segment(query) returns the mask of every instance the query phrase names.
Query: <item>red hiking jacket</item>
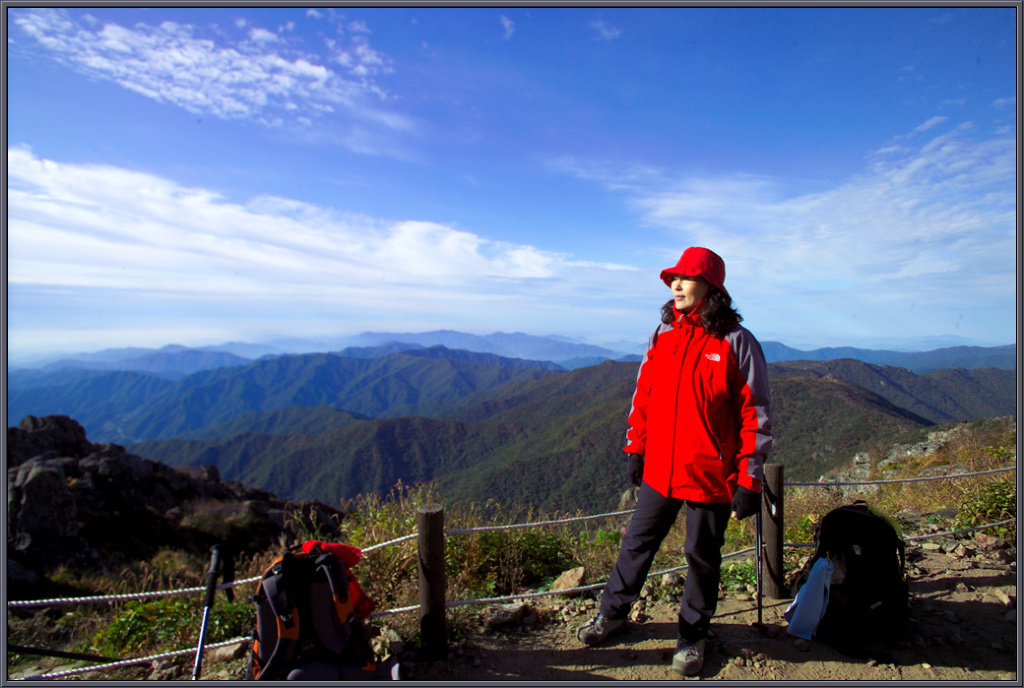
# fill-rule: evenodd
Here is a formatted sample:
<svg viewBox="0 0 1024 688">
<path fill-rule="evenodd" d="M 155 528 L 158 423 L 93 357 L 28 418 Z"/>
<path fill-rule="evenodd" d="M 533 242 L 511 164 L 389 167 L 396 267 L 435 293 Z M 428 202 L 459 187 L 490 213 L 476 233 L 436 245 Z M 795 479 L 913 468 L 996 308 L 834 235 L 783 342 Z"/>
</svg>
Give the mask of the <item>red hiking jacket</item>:
<svg viewBox="0 0 1024 688">
<path fill-rule="evenodd" d="M 722 340 L 705 332 L 698 319 L 676 312 L 675 324 L 662 324 L 651 336 L 647 352 L 641 362 L 629 417 L 625 452 L 645 456 L 643 480 L 664 496 L 707 503 L 730 502 L 737 484 L 759 492 L 763 478 L 763 464 L 772 444 L 770 401 L 766 363 L 759 343 L 749 331 L 739 325 Z"/>
</svg>

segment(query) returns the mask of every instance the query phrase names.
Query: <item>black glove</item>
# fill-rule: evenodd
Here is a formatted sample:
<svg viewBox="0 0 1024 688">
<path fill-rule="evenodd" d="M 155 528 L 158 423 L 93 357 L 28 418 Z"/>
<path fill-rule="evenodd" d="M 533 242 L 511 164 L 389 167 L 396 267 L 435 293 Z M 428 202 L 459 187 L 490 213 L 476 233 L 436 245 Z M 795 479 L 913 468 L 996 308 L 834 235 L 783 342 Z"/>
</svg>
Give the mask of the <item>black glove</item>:
<svg viewBox="0 0 1024 688">
<path fill-rule="evenodd" d="M 762 497 L 760 492 L 755 492 L 742 486 L 738 486 L 733 496 L 731 504 L 732 514 L 737 520 L 741 520 L 757 513 L 761 508 Z"/>
<path fill-rule="evenodd" d="M 644 465 L 644 456 L 637 454 L 630 454 L 627 460 L 627 474 L 629 482 L 633 485 L 638 487 L 641 485 Z"/>
</svg>

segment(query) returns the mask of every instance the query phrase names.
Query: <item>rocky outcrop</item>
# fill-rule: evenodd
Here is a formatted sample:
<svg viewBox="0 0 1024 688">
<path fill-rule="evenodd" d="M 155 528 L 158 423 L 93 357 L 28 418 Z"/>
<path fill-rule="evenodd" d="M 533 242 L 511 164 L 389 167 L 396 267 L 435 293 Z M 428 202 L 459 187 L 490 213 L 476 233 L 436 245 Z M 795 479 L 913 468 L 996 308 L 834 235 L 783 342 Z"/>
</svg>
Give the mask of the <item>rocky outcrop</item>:
<svg viewBox="0 0 1024 688">
<path fill-rule="evenodd" d="M 215 467 L 205 466 L 179 470 L 129 453 L 121 445 L 89 443 L 83 426 L 67 416 L 27 417 L 16 427 L 8 428 L 6 463 L 8 485 L 7 538 L 9 562 L 14 562 L 17 576 L 8 576 L 9 596 L 16 597 L 19 590 L 59 565 L 104 570 L 113 558 L 122 561 L 146 559 L 164 547 L 205 554 L 214 543 L 239 552 L 283 547 L 310 533 L 322 538 L 339 538 L 342 512 L 317 502 L 288 503 L 270 493 L 221 479 Z"/>
<path fill-rule="evenodd" d="M 893 477 L 908 462 L 925 460 L 943 453 L 948 447 L 969 433 L 966 422 L 954 425 L 948 429 L 935 431 L 927 433 L 925 441 L 912 444 L 893 444 L 883 458 L 873 459 L 869 452 L 858 452 L 848 465 L 842 466 L 820 476 L 819 482 L 860 483 Z M 952 461 L 936 463 L 916 470 L 915 477 L 928 477 L 960 474 L 971 472 L 968 466 Z M 878 485 L 853 484 L 836 487 L 844 500 L 877 492 Z"/>
</svg>

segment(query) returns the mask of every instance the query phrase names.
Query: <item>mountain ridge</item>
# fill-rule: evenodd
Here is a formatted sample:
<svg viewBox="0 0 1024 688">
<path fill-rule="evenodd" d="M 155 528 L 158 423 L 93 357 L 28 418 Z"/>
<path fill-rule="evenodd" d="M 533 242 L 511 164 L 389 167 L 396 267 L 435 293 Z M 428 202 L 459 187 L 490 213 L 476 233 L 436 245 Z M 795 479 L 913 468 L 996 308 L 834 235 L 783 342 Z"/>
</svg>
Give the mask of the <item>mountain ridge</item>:
<svg viewBox="0 0 1024 688">
<path fill-rule="evenodd" d="M 175 465 L 215 464 L 225 476 L 262 487 L 272 476 L 286 474 L 289 487 L 314 490 L 303 495 L 329 502 L 386 485 L 389 479 L 437 481 L 443 492 L 453 498 L 496 499 L 520 503 L 525 499 L 538 508 L 608 508 L 621 486 L 606 474 L 622 469 L 623 434 L 636 373 L 635 364 L 607 362 L 600 365 L 532 379 L 522 378 L 462 398 L 441 417 L 392 417 L 321 427 L 322 435 L 267 435 L 254 425 L 246 435 L 203 442 L 176 440 L 133 444 L 132 451 Z M 883 379 L 894 372 L 854 361 L 827 369 L 814 369 L 812 363 L 790 369 L 769 364 L 776 438 L 770 459 L 784 462 L 788 477 L 813 479 L 875 445 L 935 426 L 934 422 L 838 375 Z M 921 385 L 921 393 L 944 394 L 939 383 Z M 1004 408 L 1015 412 L 1015 399 L 1003 399 Z M 996 371 L 998 379 L 1013 377 L 1008 371 Z M 291 479 L 297 471 L 304 479 Z"/>
<path fill-rule="evenodd" d="M 492 389 L 523 377 L 525 401 L 545 388 L 532 383 L 546 376 L 565 374 L 565 369 L 551 363 L 436 347 L 410 348 L 386 346 L 375 349 L 346 350 L 355 355 L 327 354 L 298 354 L 260 359 L 245 366 L 232 366 L 194 373 L 176 381 L 152 374 L 126 371 L 108 372 L 69 370 L 67 384 L 60 384 L 59 373 L 18 374 L 8 391 L 8 425 L 16 425 L 23 416 L 61 414 L 81 419 L 98 440 L 126 443 L 188 435 L 213 425 L 224 424 L 244 413 L 274 411 L 293 406 L 331 406 L 365 417 L 401 416 L 455 417 L 470 404 L 485 403 Z M 802 371 L 820 376 L 836 375 L 867 389 L 933 423 L 1009 413 L 1009 399 L 1016 400 L 1015 373 L 998 368 L 944 369 L 918 375 L 905 368 L 867 364 L 850 358 L 823 362 L 800 361 L 768 364 L 782 371 Z M 611 362 L 575 369 L 583 380 Z M 515 395 L 490 400 L 496 410 L 516 403 Z M 478 417 L 486 405 L 471 410 Z"/>
<path fill-rule="evenodd" d="M 145 439 L 166 439 L 229 421 L 245 412 L 278 410 L 291 406 L 334 406 L 350 412 L 370 416 L 414 414 L 422 403 L 440 409 L 468 394 L 521 377 L 549 375 L 564 369 L 545 361 L 531 362 L 520 359 L 504 359 L 494 355 L 452 351 L 442 348 L 404 351 L 373 358 L 340 356 L 336 354 L 291 355 L 254 361 L 246 366 L 200 371 L 173 382 L 151 374 L 118 372 L 86 377 L 64 386 L 10 389 L 8 393 L 8 426 L 16 425 L 26 415 L 61 415 L 87 417 L 91 432 L 98 441 L 130 443 Z M 147 382 L 150 395 L 135 394 L 127 401 L 118 405 L 126 385 L 140 386 Z M 97 401 L 103 402 L 98 410 L 92 407 Z"/>
<path fill-rule="evenodd" d="M 175 381 L 149 373 L 70 370 L 68 383 L 60 386 L 56 372 L 38 374 L 45 386 L 9 389 L 9 426 L 26 416 L 64 415 L 82 420 L 97 441 L 131 445 L 136 452 L 174 465 L 215 465 L 226 477 L 297 497 L 313 496 L 326 502 L 393 487 L 393 482 L 435 481 L 453 497 L 530 500 L 537 508 L 571 505 L 605 508 L 617 495 L 618 481 L 608 481 L 608 470 L 619 470 L 625 423 L 637 371 L 637 363 L 612 361 L 569 370 L 552 363 L 409 343 L 392 343 L 374 347 L 351 347 L 336 353 L 292 354 L 262 358 L 247 364 L 197 372 Z M 916 374 L 905 368 L 840 359 L 822 362 L 800 361 L 768 364 L 776 438 L 772 457 L 785 462 L 790 476 L 813 478 L 880 442 L 945 421 L 1016 413 L 1016 372 L 992 368 L 948 369 Z"/>
<path fill-rule="evenodd" d="M 422 333 L 367 333 L 327 341 L 307 340 L 286 340 L 270 344 L 235 342 L 220 345 L 190 348 L 177 345 L 168 345 L 159 349 L 123 348 L 39 360 L 33 365 L 47 372 L 65 368 L 134 370 L 180 377 L 187 374 L 217 367 L 218 355 L 223 365 L 244 365 L 260 358 L 313 353 L 342 353 L 355 350 L 371 351 L 378 348 L 427 348 L 439 345 L 451 349 L 494 354 L 509 358 L 550 361 L 569 369 L 599 364 L 602 360 L 639 360 L 646 342 L 640 340 L 628 350 L 609 349 L 557 336 L 542 337 L 520 333 L 494 333 L 490 335 L 474 335 L 448 330 Z M 906 368 L 917 373 L 944 368 L 960 367 L 968 369 L 983 367 L 1016 369 L 1016 344 L 991 347 L 967 346 L 961 345 L 914 352 L 866 349 L 853 347 L 828 347 L 805 351 L 772 341 L 763 341 L 762 346 L 768 363 L 800 360 L 821 361 L 850 357 L 868 363 Z M 29 366 L 12 366 L 12 372 L 34 370 Z M 625 341 L 616 345 L 626 347 Z"/>
</svg>

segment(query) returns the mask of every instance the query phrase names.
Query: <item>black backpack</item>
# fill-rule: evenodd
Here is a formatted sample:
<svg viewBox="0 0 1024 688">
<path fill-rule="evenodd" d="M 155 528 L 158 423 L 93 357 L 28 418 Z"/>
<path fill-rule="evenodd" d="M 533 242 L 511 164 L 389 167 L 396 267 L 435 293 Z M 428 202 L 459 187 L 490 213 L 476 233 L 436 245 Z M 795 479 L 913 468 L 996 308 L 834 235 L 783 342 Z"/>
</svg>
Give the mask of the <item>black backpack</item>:
<svg viewBox="0 0 1024 688">
<path fill-rule="evenodd" d="M 797 576 L 793 593 L 805 581 L 814 562 L 821 558 L 828 558 L 834 567 L 831 577 L 828 604 L 815 632 L 815 637 L 850 655 L 863 657 L 871 654 L 870 649 L 879 647 L 893 648 L 902 637 L 909 619 L 909 587 L 905 577 L 905 544 L 896 526 L 886 517 L 860 500 L 852 504 L 839 507 L 827 513 L 816 527 L 814 554 Z"/>
<path fill-rule="evenodd" d="M 263 574 L 258 592 L 251 599 L 256 604 L 257 624 L 246 672 L 245 680 L 348 680 L 397 678 L 397 670 L 375 665 L 367 627 L 363 619 L 373 607 L 346 564 L 316 542 L 307 552 L 283 554 Z"/>
</svg>

